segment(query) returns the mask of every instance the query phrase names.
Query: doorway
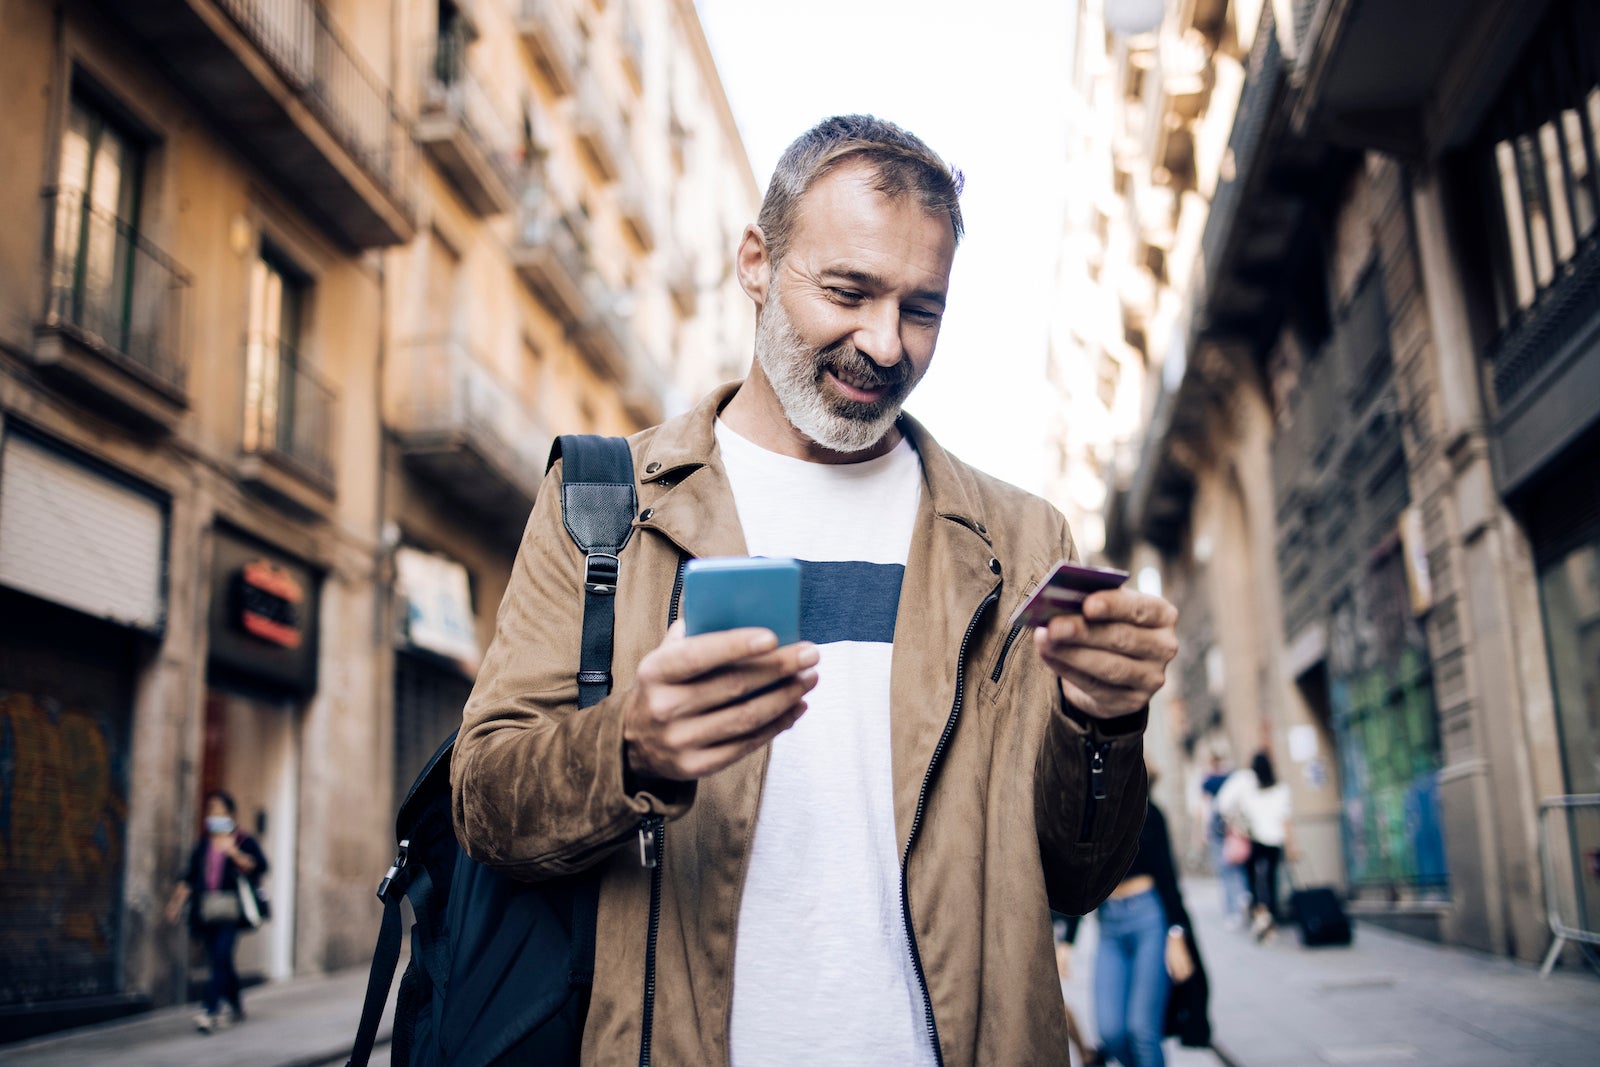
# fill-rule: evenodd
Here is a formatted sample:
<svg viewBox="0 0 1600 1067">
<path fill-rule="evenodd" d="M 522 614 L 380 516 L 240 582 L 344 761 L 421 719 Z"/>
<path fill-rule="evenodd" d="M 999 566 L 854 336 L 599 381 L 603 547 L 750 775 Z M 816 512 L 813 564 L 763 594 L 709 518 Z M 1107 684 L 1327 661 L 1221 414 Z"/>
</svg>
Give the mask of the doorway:
<svg viewBox="0 0 1600 1067">
<path fill-rule="evenodd" d="M 270 869 L 261 884 L 271 904 L 271 917 L 260 930 L 241 938 L 236 959 L 241 977 L 278 980 L 293 974 L 299 774 L 298 707 L 291 701 L 213 687 L 207 690 L 200 795 L 220 788 L 235 797 L 239 827 L 256 837 L 267 857 Z"/>
</svg>

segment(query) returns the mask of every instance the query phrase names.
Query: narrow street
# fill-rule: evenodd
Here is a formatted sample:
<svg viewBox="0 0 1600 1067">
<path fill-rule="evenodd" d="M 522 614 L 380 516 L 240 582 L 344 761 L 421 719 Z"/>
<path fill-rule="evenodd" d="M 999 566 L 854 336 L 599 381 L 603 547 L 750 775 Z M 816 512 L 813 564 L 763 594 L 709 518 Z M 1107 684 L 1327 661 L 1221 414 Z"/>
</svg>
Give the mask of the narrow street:
<svg viewBox="0 0 1600 1067">
<path fill-rule="evenodd" d="M 1292 927 L 1262 946 L 1223 924 L 1215 882 L 1191 878 L 1184 889 L 1211 982 L 1215 1052 L 1167 1045 L 1168 1067 L 1299 1067 L 1406 1064 L 1435 1067 L 1590 1067 L 1600 1040 L 1600 978 L 1562 970 L 1543 982 L 1533 966 L 1428 943 L 1359 923 L 1352 947 L 1308 950 L 1299 945 Z M 304 1067 L 345 1062 L 358 1016 L 367 973 L 353 969 L 334 976 L 294 979 L 247 993 L 248 1022 L 207 1038 L 192 1030 L 193 1006 L 161 1010 L 128 1022 L 91 1028 L 0 1049 L 0 1063 L 24 1067 L 71 1067 L 113 1063 L 121 1067 Z M 1084 924 L 1064 994 L 1088 1034 L 1094 1033 L 1089 991 L 1095 936 L 1094 922 Z M 371 1063 L 388 1067 L 387 1043 L 380 1045 Z M 387 1042 L 387 1020 L 379 1038 Z"/>
</svg>

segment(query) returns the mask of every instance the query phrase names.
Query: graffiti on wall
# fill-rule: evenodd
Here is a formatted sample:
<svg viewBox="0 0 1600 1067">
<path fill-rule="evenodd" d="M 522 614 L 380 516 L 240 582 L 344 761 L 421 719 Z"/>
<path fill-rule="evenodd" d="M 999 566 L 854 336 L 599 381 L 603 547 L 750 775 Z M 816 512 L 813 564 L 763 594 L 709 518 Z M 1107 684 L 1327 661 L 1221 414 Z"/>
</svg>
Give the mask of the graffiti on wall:
<svg viewBox="0 0 1600 1067">
<path fill-rule="evenodd" d="M 122 747 L 109 733 L 105 718 L 40 694 L 0 691 L 0 1005 L 115 991 L 114 973 L 127 802 L 125 768 L 120 765 Z"/>
<path fill-rule="evenodd" d="M 1438 781 L 1441 753 L 1431 667 L 1425 637 L 1411 610 L 1401 554 L 1389 551 L 1335 603 L 1330 654 L 1329 702 L 1340 755 L 1345 854 L 1352 885 L 1426 894 L 1447 889 L 1448 875 L 1439 810 Z"/>
</svg>

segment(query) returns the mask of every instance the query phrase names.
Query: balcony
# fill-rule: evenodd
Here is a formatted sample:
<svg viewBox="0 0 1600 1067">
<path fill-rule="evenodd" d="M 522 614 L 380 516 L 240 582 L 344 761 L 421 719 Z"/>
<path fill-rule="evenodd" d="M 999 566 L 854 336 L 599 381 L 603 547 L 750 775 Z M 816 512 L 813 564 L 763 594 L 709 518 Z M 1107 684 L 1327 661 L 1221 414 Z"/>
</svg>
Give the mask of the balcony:
<svg viewBox="0 0 1600 1067">
<path fill-rule="evenodd" d="M 1499 0 L 1466 0 L 1456 3 L 1341 3 L 1334 0 L 1293 0 L 1294 37 L 1298 44 L 1297 68 L 1304 85 L 1294 113 L 1297 128 L 1314 127 L 1337 144 L 1413 157 L 1445 150 L 1468 139 L 1483 93 L 1498 85 L 1539 23 L 1545 5 L 1522 5 Z"/>
<path fill-rule="evenodd" d="M 526 521 L 544 469 L 550 441 L 513 389 L 456 339 L 418 339 L 399 347 L 392 358 L 386 390 L 389 422 L 407 466 L 476 519 L 488 523 L 514 544 Z"/>
<path fill-rule="evenodd" d="M 649 189 L 630 156 L 621 160 L 619 183 L 616 189 L 619 212 L 625 231 L 638 250 L 643 253 L 648 253 L 656 247 L 657 227 L 649 196 Z"/>
<path fill-rule="evenodd" d="M 607 183 L 617 180 L 626 151 L 617 118 L 604 94 L 591 76 L 585 75 L 581 80 L 572 117 L 574 131 L 580 147 L 599 178 Z"/>
<path fill-rule="evenodd" d="M 516 204 L 521 183 L 513 157 L 516 143 L 512 121 L 501 113 L 468 69 L 463 55 L 440 44 L 430 44 L 424 54 L 420 80 L 422 101 L 416 126 L 416 141 L 459 193 L 470 210 L 480 217 L 491 217 L 510 211 Z"/>
<path fill-rule="evenodd" d="M 414 237 L 409 133 L 395 111 L 389 87 L 360 59 L 316 0 L 145 0 L 102 4 L 211 118 L 228 138 L 296 206 L 351 250 L 400 245 Z"/>
<path fill-rule="evenodd" d="M 42 373 L 99 408 L 104 413 L 140 431 L 170 432 L 187 408 L 186 366 L 181 345 L 184 298 L 191 282 L 187 274 L 126 222 L 95 207 L 77 190 L 51 190 L 44 199 L 50 229 L 47 300 L 42 320 L 35 326 L 32 360 Z"/>
<path fill-rule="evenodd" d="M 592 274 L 585 286 L 590 311 L 587 317 L 573 322 L 568 328 L 568 335 L 585 359 L 603 379 L 625 384 L 629 379 L 635 357 L 634 350 L 635 343 L 624 310 L 631 302 L 630 298 L 614 293 Z"/>
<path fill-rule="evenodd" d="M 534 295 L 558 318 L 568 323 L 584 319 L 589 304 L 583 281 L 587 272 L 587 222 L 577 213 L 558 214 L 545 203 L 526 208 L 513 237 L 511 256 L 518 276 Z"/>
<path fill-rule="evenodd" d="M 644 87 L 644 39 L 631 5 L 623 9 L 622 16 L 621 45 L 622 66 L 635 92 L 642 92 Z"/>
<path fill-rule="evenodd" d="M 668 385 L 666 376 L 658 359 L 640 343 L 636 341 L 631 345 L 630 376 L 619 393 L 625 411 L 642 427 L 654 425 L 662 420 Z"/>
<path fill-rule="evenodd" d="M 245 407 L 239 477 L 244 486 L 299 516 L 326 517 L 336 492 L 332 442 L 338 407 L 333 389 L 303 364 L 293 346 L 274 337 L 260 336 L 247 341 Z"/>
<path fill-rule="evenodd" d="M 680 250 L 674 250 L 666 256 L 665 282 L 674 305 L 681 316 L 688 318 L 694 316 L 698 308 L 699 288 L 697 277 L 698 263 L 694 255 Z"/>
<path fill-rule="evenodd" d="M 582 62 L 581 49 L 571 22 L 564 9 L 546 0 L 522 0 L 517 22 L 518 33 L 541 78 L 556 97 L 565 98 L 577 89 Z"/>
</svg>

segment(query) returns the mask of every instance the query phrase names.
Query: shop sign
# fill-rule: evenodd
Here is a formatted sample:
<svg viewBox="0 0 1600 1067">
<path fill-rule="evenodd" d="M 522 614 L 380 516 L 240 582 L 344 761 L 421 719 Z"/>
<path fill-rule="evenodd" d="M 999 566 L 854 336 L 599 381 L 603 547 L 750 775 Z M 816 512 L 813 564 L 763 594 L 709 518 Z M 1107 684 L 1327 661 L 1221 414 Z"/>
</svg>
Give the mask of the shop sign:
<svg viewBox="0 0 1600 1067">
<path fill-rule="evenodd" d="M 273 645 L 287 649 L 298 649 L 303 639 L 300 621 L 300 606 L 304 598 L 304 589 L 288 571 L 263 558 L 258 558 L 240 567 L 235 580 L 239 624 L 247 632 Z"/>
<path fill-rule="evenodd" d="M 457 661 L 468 673 L 475 673 L 480 657 L 471 602 L 468 575 L 464 566 L 454 560 L 403 546 L 396 550 L 396 570 L 405 613 L 405 639 L 409 646 Z"/>
<path fill-rule="evenodd" d="M 243 534 L 219 527 L 214 534 L 209 635 L 211 667 L 258 682 L 300 693 L 311 693 L 316 687 L 320 577 L 307 565 Z"/>
</svg>

